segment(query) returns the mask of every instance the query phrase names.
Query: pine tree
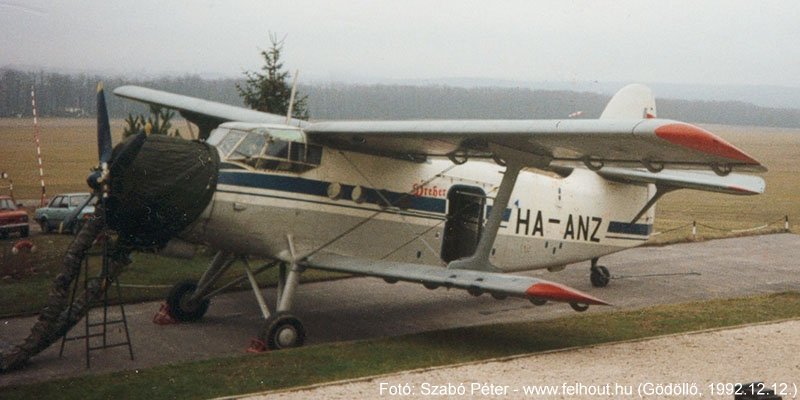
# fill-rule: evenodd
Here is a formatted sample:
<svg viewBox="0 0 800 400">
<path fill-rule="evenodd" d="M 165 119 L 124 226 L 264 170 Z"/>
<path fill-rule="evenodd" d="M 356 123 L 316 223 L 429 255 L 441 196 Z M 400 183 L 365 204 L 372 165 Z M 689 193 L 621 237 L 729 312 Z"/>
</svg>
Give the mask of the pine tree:
<svg viewBox="0 0 800 400">
<path fill-rule="evenodd" d="M 245 71 L 246 81 L 243 85 L 236 84 L 237 89 L 245 104 L 253 109 L 274 114 L 283 115 L 287 114 L 291 93 L 291 85 L 288 81 L 290 77 L 289 72 L 283 70 L 283 64 L 280 59 L 283 46 L 283 39 L 279 40 L 274 34 L 270 33 L 271 49 L 260 51 L 265 63 L 260 72 Z M 307 96 L 296 95 L 293 108 L 293 118 L 308 120 L 307 101 Z"/>
<path fill-rule="evenodd" d="M 175 115 L 174 111 L 156 106 L 150 105 L 150 116 L 146 117 L 140 114 L 137 115 L 129 114 L 125 121 L 127 125 L 124 129 L 123 134 L 123 138 L 143 132 L 150 134 L 161 134 L 171 136 L 182 137 L 178 129 L 170 131 L 172 127 L 171 120 Z M 149 124 L 149 129 L 147 128 Z"/>
</svg>

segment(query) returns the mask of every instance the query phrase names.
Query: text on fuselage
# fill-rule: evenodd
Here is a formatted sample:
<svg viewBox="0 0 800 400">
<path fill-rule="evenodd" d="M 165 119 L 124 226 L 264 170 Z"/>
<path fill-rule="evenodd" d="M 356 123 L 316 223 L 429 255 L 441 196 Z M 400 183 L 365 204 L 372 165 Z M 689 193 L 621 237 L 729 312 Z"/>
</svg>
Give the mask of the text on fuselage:
<svg viewBox="0 0 800 400">
<path fill-rule="evenodd" d="M 566 220 L 564 231 L 562 239 L 578 240 L 594 242 L 600 242 L 598 235 L 599 229 L 602 224 L 602 217 L 584 216 L 580 215 L 576 216 L 569 214 Z M 545 237 L 545 222 L 549 225 L 555 225 L 560 226 L 562 221 L 557 218 L 551 218 L 545 219 L 541 210 L 537 210 L 533 217 L 530 209 L 517 208 L 516 234 Z"/>
</svg>

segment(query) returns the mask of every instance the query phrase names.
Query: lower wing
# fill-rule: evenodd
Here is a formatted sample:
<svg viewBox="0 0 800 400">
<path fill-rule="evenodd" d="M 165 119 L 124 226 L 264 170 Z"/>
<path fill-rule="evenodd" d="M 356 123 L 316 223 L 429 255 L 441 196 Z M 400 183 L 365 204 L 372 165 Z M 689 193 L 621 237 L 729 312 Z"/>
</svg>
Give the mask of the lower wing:
<svg viewBox="0 0 800 400">
<path fill-rule="evenodd" d="M 306 258 L 301 264 L 310 268 L 367 276 L 379 277 L 391 283 L 401 281 L 420 283 L 429 288 L 441 287 L 463 289 L 474 295 L 489 293 L 498 298 L 509 297 L 517 297 L 537 301 L 545 300 L 584 305 L 608 305 L 608 303 L 575 289 L 556 283 L 532 277 L 481 271 L 452 269 L 427 265 L 367 259 L 331 254 L 320 253 Z"/>
</svg>

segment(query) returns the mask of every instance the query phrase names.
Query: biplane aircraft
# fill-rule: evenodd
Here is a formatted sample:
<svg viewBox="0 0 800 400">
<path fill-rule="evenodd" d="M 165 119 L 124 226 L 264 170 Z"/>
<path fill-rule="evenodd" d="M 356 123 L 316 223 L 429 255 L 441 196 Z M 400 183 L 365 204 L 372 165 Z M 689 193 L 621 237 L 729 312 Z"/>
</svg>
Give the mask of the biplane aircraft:
<svg viewBox="0 0 800 400">
<path fill-rule="evenodd" d="M 68 249 L 38 321 L 25 341 L 0 352 L 0 371 L 14 370 L 68 332 L 88 311 L 93 299 L 99 299 L 128 263 L 133 250 L 159 250 L 174 255 L 201 243 L 217 251 L 200 281 L 180 281 L 171 290 L 166 301 L 168 314 L 177 321 L 201 320 L 215 295 L 240 282 L 249 281 L 266 322 L 251 347 L 254 351 L 302 346 L 307 335 L 301 321 L 291 313 L 301 274 L 309 268 L 423 284 L 427 288 L 461 288 L 473 296 L 519 297 L 540 305 L 548 301 L 568 303 L 576 312 L 607 303 L 587 293 L 535 277 L 508 273 L 540 269 L 559 270 L 568 264 L 590 259 L 590 283 L 597 288 L 608 285 L 611 272 L 599 263 L 600 257 L 645 243 L 653 232 L 654 204 L 666 193 L 683 188 L 741 195 L 762 194 L 766 185 L 761 177 L 738 173 L 767 171 L 757 160 L 712 133 L 691 124 L 656 118 L 655 100 L 648 87 L 630 84 L 613 96 L 598 120 L 449 120 L 308 122 L 281 116 L 135 86 L 122 86 L 113 90 L 117 96 L 176 110 L 200 128 L 200 141 L 139 133 L 113 147 L 102 85 L 98 90 L 98 165 L 87 180 L 94 193 L 70 218 L 97 198 L 96 214 L 83 225 Z M 89 250 L 102 242 L 103 265 L 99 277 L 70 302 L 68 296 Z M 254 276 L 270 268 L 278 268 L 276 304 L 268 306 Z M 220 285 L 222 274 L 238 261 L 244 271 L 240 279 Z M 249 264 L 250 257 L 272 261 L 253 270 Z"/>
<path fill-rule="evenodd" d="M 182 282 L 174 287 L 168 299 L 169 313 L 178 320 L 198 320 L 206 313 L 216 280 L 235 260 L 241 260 L 267 323 L 260 335 L 269 349 L 301 346 L 306 335 L 302 323 L 290 313 L 301 273 L 308 268 L 383 278 L 386 282 L 409 281 L 431 288 L 460 288 L 476 296 L 486 293 L 500 299 L 510 296 L 525 298 L 538 305 L 548 301 L 567 302 L 577 311 L 606 303 L 586 293 L 542 279 L 506 273 L 546 268 L 553 272 L 578 261 L 591 260 L 590 281 L 597 288 L 609 284 L 610 270 L 598 263 L 599 257 L 643 244 L 653 232 L 654 204 L 664 194 L 681 188 L 745 195 L 763 193 L 764 179 L 731 171 L 763 172 L 767 169 L 746 153 L 704 129 L 687 123 L 656 118 L 655 100 L 649 88 L 634 83 L 617 92 L 598 120 L 434 120 L 309 122 L 140 87 L 124 86 L 113 90 L 117 96 L 176 110 L 199 127 L 203 138 L 218 151 L 220 161 L 213 195 L 202 213 L 180 236 L 181 240 L 207 245 L 219 251 L 200 282 Z M 246 262 L 248 255 L 277 260 L 280 271 L 276 306 L 268 307 Z"/>
</svg>

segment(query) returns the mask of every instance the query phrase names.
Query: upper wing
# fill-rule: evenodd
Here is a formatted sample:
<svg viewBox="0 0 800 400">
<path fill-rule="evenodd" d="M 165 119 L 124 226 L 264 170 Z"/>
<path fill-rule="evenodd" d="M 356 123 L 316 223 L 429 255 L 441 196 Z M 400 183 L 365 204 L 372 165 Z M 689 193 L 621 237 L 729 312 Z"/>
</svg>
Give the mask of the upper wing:
<svg viewBox="0 0 800 400">
<path fill-rule="evenodd" d="M 497 297 L 509 296 L 540 300 L 546 300 L 591 305 L 607 305 L 609 304 L 590 295 L 560 284 L 532 277 L 480 271 L 453 269 L 425 265 L 378 260 L 373 260 L 330 254 L 319 253 L 306 259 L 301 263 L 312 268 L 361 275 L 380 277 L 390 282 L 403 281 L 419 283 L 432 287 L 458 288 L 466 290 L 473 294 L 490 293 Z"/>
<path fill-rule="evenodd" d="M 703 166 L 731 167 L 738 170 L 759 171 L 767 170 L 759 162 L 739 149 L 708 131 L 692 125 L 671 120 L 657 119 L 622 120 L 601 119 L 597 120 L 457 120 L 435 121 L 335 121 L 314 123 L 304 129 L 313 140 L 344 149 L 409 158 L 431 155 L 465 157 L 503 157 L 503 148 L 530 155 L 531 165 L 540 166 L 542 160 L 580 161 L 592 165 L 638 166 L 692 168 Z"/>
<path fill-rule="evenodd" d="M 118 87 L 113 90 L 114 94 L 121 97 L 146 103 L 152 105 L 178 110 L 184 118 L 198 125 L 201 130 L 209 131 L 221 123 L 232 121 L 260 123 L 283 124 L 287 123 L 286 118 L 287 117 L 201 99 L 147 88 L 129 85 Z M 289 123 L 299 126 L 304 126 L 308 122 L 292 119 Z"/>
<path fill-rule="evenodd" d="M 704 129 L 688 124 L 669 120 L 650 118 L 654 113 L 653 101 L 648 89 L 638 84 L 622 89 L 612 100 L 600 120 L 480 120 L 398 121 L 336 121 L 312 123 L 293 119 L 290 124 L 302 126 L 312 141 L 342 149 L 409 159 L 419 159 L 426 156 L 449 156 L 455 160 L 471 157 L 522 158 L 527 165 L 547 168 L 551 161 L 581 161 L 591 168 L 602 166 L 645 166 L 654 170 L 669 166 L 677 168 L 695 168 L 708 165 L 721 173 L 737 170 L 762 172 L 767 169 L 746 153 Z M 179 110 L 184 117 L 197 124 L 205 134 L 221 122 L 234 121 L 281 124 L 286 122 L 285 117 L 171 93 L 134 86 L 123 86 L 113 90 L 116 95 L 151 104 Z M 629 108 L 634 111 L 628 113 L 621 112 Z"/>
</svg>

